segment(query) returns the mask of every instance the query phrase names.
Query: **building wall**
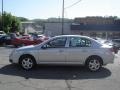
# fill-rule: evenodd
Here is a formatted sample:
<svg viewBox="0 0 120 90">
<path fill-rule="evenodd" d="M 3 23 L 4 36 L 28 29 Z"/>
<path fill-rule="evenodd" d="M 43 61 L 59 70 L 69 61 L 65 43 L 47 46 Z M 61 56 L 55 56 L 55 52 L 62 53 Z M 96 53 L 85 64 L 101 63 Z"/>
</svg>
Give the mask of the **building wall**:
<svg viewBox="0 0 120 90">
<path fill-rule="evenodd" d="M 58 23 L 52 23 L 48 22 L 50 23 L 45 23 L 45 31 L 44 31 L 46 35 L 51 36 L 61 35 L 62 33 L 62 23 L 56 22 Z M 64 29 L 63 34 L 71 34 L 71 32 L 70 27 L 71 23 L 64 23 Z"/>
<path fill-rule="evenodd" d="M 70 25 L 71 27 L 71 23 L 65 23 L 64 26 L 64 34 L 68 34 L 66 35 L 73 34 L 82 35 L 89 36 L 93 36 L 93 37 L 97 36 L 103 38 L 111 38 L 115 37 L 120 38 L 120 31 L 111 31 L 105 32 L 108 30 L 103 30 L 105 31 L 101 30 L 97 31 L 99 30 L 90 31 L 92 30 L 71 30 Z M 45 34 L 49 36 L 52 36 L 61 35 L 62 31 L 62 24 L 60 23 L 45 23 Z"/>
<path fill-rule="evenodd" d="M 40 33 L 38 32 L 42 33 L 43 31 L 43 26 L 40 25 L 36 23 L 32 22 L 22 22 L 21 25 L 21 32 L 24 32 L 25 34 L 32 33 Z"/>
<path fill-rule="evenodd" d="M 83 18 L 76 18 L 75 17 L 74 22 L 78 23 L 89 24 L 113 24 L 115 20 L 113 19 L 115 18 L 110 18 L 96 17 L 87 17 Z"/>
<path fill-rule="evenodd" d="M 89 31 L 85 30 L 85 31 L 76 30 L 72 30 L 71 33 L 71 34 L 75 34 L 88 36 L 93 37 L 98 37 L 106 39 L 116 38 L 120 38 L 120 32 L 118 31 L 108 31 L 110 32 L 102 31 L 103 30 L 99 31 L 95 30 L 97 31 Z"/>
</svg>

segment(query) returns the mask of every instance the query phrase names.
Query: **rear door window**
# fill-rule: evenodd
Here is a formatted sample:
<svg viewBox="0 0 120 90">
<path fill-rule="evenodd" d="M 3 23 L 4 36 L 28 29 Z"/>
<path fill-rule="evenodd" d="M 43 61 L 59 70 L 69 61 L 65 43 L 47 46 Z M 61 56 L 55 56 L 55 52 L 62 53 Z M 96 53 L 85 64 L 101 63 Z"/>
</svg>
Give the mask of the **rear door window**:
<svg viewBox="0 0 120 90">
<path fill-rule="evenodd" d="M 69 46 L 72 47 L 90 47 L 91 45 L 91 41 L 85 38 L 75 37 L 71 37 L 70 40 Z"/>
</svg>

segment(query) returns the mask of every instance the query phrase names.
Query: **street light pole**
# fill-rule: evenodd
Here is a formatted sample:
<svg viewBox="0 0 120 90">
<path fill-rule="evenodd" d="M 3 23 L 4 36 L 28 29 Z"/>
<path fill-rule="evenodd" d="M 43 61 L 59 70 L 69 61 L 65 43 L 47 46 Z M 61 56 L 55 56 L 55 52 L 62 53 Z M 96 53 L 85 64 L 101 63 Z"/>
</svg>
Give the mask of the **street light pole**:
<svg viewBox="0 0 120 90">
<path fill-rule="evenodd" d="M 2 1 L 2 20 L 1 18 L 2 22 L 2 29 L 4 32 L 4 17 L 3 12 L 4 14 L 3 7 L 3 0 Z"/>
<path fill-rule="evenodd" d="M 63 0 L 62 11 L 62 30 L 61 34 L 63 35 L 64 33 L 64 0 Z"/>
</svg>

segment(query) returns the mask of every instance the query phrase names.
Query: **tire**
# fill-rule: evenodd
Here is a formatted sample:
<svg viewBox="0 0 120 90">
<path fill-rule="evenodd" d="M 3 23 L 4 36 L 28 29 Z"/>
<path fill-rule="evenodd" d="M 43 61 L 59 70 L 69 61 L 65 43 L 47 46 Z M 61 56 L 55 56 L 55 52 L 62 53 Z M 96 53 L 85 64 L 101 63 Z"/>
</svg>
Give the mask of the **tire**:
<svg viewBox="0 0 120 90">
<path fill-rule="evenodd" d="M 25 46 L 25 44 L 22 44 L 22 46 Z"/>
<path fill-rule="evenodd" d="M 31 56 L 29 55 L 25 55 L 21 57 L 19 63 L 21 67 L 25 70 L 29 70 L 33 69 L 36 65 L 35 59 Z"/>
<path fill-rule="evenodd" d="M 100 57 L 92 57 L 88 58 L 88 59 L 86 63 L 87 68 L 91 71 L 94 72 L 98 71 L 98 69 L 99 71 L 102 65 L 102 61 Z"/>
<path fill-rule="evenodd" d="M 3 46 L 6 46 L 6 43 L 4 41 Z"/>
<path fill-rule="evenodd" d="M 21 47 L 25 46 L 25 44 L 20 44 Z"/>
<path fill-rule="evenodd" d="M 19 45 L 14 45 L 15 48 L 19 47 L 17 46 Z"/>
</svg>

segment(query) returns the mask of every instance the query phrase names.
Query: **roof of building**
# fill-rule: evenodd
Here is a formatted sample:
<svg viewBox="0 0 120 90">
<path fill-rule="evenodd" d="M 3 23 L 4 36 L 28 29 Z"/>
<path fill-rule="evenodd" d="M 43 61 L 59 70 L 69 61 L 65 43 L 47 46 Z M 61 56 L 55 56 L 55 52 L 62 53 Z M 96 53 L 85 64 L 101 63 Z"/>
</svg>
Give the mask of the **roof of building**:
<svg viewBox="0 0 120 90">
<path fill-rule="evenodd" d="M 26 21 L 24 22 L 20 22 L 23 24 L 27 24 L 36 23 L 31 21 Z"/>
<path fill-rule="evenodd" d="M 97 31 L 95 30 L 100 31 L 120 31 L 120 24 L 105 24 L 101 25 L 89 24 L 72 24 L 71 26 L 71 30 L 82 30 L 93 31 Z"/>
</svg>

